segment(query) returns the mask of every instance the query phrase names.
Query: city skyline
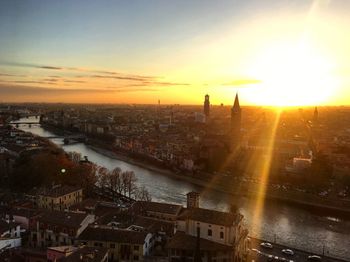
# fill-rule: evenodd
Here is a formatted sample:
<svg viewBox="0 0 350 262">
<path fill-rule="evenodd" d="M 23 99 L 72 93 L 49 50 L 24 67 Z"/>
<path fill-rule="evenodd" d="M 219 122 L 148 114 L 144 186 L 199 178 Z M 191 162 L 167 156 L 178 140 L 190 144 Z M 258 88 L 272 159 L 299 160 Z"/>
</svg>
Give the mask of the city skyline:
<svg viewBox="0 0 350 262">
<path fill-rule="evenodd" d="M 212 104 L 231 105 L 237 90 L 243 105 L 299 106 L 322 105 L 349 105 L 350 95 L 348 88 L 350 81 L 350 54 L 347 49 L 350 39 L 344 33 L 350 21 L 346 11 L 350 4 L 346 1 L 286 1 L 246 1 L 223 1 L 219 3 L 198 1 L 165 3 L 161 1 L 153 1 L 147 4 L 141 1 L 129 2 L 106 2 L 102 4 L 90 1 L 63 2 L 3 1 L 0 13 L 0 45 L 0 93 L 2 102 L 54 102 L 77 103 L 122 103 L 155 104 L 158 99 L 164 104 L 202 104 L 203 95 L 210 94 Z"/>
</svg>

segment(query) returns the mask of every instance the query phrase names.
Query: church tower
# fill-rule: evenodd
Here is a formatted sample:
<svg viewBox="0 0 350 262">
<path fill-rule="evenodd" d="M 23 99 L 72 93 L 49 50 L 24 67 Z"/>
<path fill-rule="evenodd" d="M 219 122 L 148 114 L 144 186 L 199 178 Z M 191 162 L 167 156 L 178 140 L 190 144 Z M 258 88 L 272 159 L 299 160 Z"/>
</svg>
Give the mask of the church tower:
<svg viewBox="0 0 350 262">
<path fill-rule="evenodd" d="M 231 109 L 231 118 L 230 135 L 231 147 L 231 151 L 234 151 L 239 145 L 240 140 L 241 120 L 241 108 L 239 102 L 238 93 L 236 93 L 235 100 L 232 108 Z"/>
<path fill-rule="evenodd" d="M 313 123 L 316 124 L 318 123 L 318 108 L 316 107 L 315 106 L 313 118 Z"/>
<path fill-rule="evenodd" d="M 210 106 L 209 95 L 207 94 L 205 95 L 204 106 L 204 113 L 207 118 L 209 117 L 210 111 Z"/>
</svg>

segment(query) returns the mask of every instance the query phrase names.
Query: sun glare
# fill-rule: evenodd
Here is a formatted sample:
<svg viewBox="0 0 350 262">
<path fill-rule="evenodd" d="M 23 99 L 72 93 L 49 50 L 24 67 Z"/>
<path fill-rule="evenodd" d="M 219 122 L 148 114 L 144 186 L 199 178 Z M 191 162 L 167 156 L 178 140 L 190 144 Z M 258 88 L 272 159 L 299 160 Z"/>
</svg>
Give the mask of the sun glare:
<svg viewBox="0 0 350 262">
<path fill-rule="evenodd" d="M 336 79 L 331 72 L 334 66 L 331 60 L 325 56 L 318 53 L 316 49 L 306 44 L 289 44 L 279 43 L 262 52 L 250 66 L 248 70 L 249 74 L 260 80 L 261 84 L 255 86 L 253 90 L 247 95 L 247 99 L 252 103 L 256 104 L 278 106 L 288 106 L 311 105 L 319 104 L 327 102 L 337 87 L 337 83 Z"/>
</svg>

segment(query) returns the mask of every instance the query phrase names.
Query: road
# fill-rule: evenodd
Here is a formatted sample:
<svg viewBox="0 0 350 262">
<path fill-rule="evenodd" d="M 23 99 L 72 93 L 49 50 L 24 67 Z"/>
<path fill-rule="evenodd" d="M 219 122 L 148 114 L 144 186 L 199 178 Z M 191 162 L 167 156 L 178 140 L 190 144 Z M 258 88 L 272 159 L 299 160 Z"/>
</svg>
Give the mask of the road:
<svg viewBox="0 0 350 262">
<path fill-rule="evenodd" d="M 276 261 L 295 262 L 301 262 L 306 261 L 310 262 L 307 257 L 314 254 L 305 251 L 293 249 L 286 246 L 281 245 L 272 243 L 273 247 L 272 249 L 268 248 L 261 247 L 260 244 L 265 241 L 253 238 L 250 238 L 250 250 L 248 260 L 250 262 L 271 261 L 278 262 Z M 343 262 L 346 260 L 343 260 L 319 255 L 322 257 L 322 262 Z M 294 251 L 294 255 L 287 255 L 282 253 L 282 249 L 291 249 Z M 269 259 L 269 255 L 271 255 L 278 258 L 273 259 Z M 259 252 L 255 251 L 258 250 Z"/>
</svg>

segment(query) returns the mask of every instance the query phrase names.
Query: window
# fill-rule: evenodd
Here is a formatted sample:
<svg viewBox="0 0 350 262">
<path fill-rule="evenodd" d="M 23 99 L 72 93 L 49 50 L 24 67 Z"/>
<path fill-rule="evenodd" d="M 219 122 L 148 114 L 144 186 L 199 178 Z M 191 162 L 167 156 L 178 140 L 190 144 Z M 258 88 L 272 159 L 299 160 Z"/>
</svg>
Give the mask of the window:
<svg viewBox="0 0 350 262">
<path fill-rule="evenodd" d="M 220 239 L 224 239 L 224 232 L 220 232 Z"/>
<path fill-rule="evenodd" d="M 115 248 L 115 244 L 113 243 L 111 243 L 110 246 L 110 248 Z"/>
<path fill-rule="evenodd" d="M 139 256 L 138 255 L 134 255 L 134 260 L 137 260 L 135 261 L 139 260 Z"/>
<path fill-rule="evenodd" d="M 139 246 L 138 245 L 134 245 L 134 250 L 137 251 L 139 250 Z M 146 244 L 147 246 L 147 243 Z"/>
<path fill-rule="evenodd" d="M 208 229 L 208 236 L 212 237 L 210 236 L 212 236 L 212 230 L 210 229 Z"/>
</svg>

